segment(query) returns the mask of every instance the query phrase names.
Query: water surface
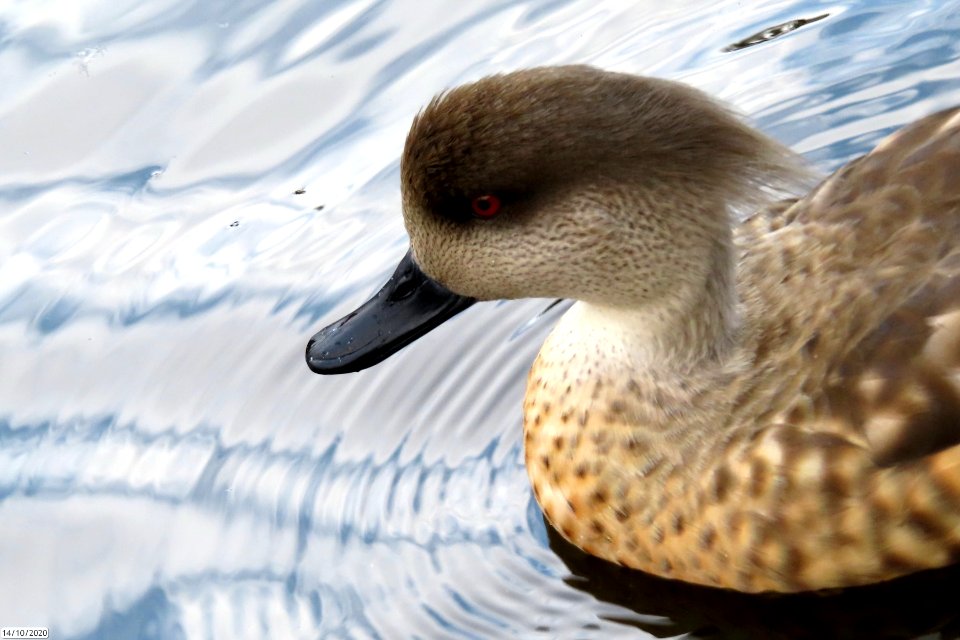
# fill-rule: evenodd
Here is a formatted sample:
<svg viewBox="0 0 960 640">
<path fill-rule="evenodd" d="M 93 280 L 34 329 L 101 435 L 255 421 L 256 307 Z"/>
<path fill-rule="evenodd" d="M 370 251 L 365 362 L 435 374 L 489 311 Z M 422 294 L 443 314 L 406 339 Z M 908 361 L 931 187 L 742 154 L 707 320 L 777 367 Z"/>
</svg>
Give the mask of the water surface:
<svg viewBox="0 0 960 640">
<path fill-rule="evenodd" d="M 0 626 L 43 625 L 57 638 L 224 638 L 751 637 L 957 637 L 955 571 L 836 597 L 752 598 L 689 588 L 612 569 L 551 540 L 531 495 L 522 462 L 520 412 L 525 374 L 544 336 L 563 310 L 542 301 L 479 304 L 372 371 L 334 378 L 314 377 L 303 364 L 304 342 L 315 330 L 363 301 L 388 275 L 407 245 L 399 213 L 398 156 L 412 115 L 438 90 L 487 74 L 532 65 L 578 62 L 684 80 L 724 99 L 827 172 L 863 152 L 897 126 L 960 101 L 960 3 L 905 1 L 640 1 L 548 0 L 463 2 L 396 0 L 193 2 L 186 0 L 20 0 L 0 6 L 0 568 Z M 724 50 L 774 25 L 828 16 L 744 49 Z"/>
</svg>

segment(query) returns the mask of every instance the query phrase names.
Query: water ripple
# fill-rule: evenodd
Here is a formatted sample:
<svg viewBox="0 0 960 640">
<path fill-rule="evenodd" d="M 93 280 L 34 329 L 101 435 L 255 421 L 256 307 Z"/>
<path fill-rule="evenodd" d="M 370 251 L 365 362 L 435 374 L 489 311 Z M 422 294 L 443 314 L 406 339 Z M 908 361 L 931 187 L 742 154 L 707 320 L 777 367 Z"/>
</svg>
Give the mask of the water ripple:
<svg viewBox="0 0 960 640">
<path fill-rule="evenodd" d="M 0 343 L 0 564 L 17 579 L 0 592 L 0 625 L 46 625 L 57 638 L 666 637 L 799 637 L 804 631 L 839 637 L 954 635 L 956 576 L 948 572 L 861 595 L 766 601 L 693 589 L 600 565 L 559 543 L 532 500 L 523 464 L 520 409 L 527 370 L 548 330 L 568 305 L 542 300 L 477 305 L 370 372 L 324 380 L 309 374 L 302 363 L 305 338 L 373 293 L 406 249 L 399 199 L 399 153 L 411 118 L 433 93 L 467 79 L 520 66 L 576 62 L 679 78 L 718 95 L 826 171 L 869 149 L 886 131 L 960 100 L 960 15 L 951 3 L 853 0 L 649 4 L 578 0 L 460 3 L 365 0 L 250 2 L 45 0 L 0 5 Z M 821 13 L 830 15 L 784 36 L 730 53 L 722 49 L 770 26 Z"/>
</svg>

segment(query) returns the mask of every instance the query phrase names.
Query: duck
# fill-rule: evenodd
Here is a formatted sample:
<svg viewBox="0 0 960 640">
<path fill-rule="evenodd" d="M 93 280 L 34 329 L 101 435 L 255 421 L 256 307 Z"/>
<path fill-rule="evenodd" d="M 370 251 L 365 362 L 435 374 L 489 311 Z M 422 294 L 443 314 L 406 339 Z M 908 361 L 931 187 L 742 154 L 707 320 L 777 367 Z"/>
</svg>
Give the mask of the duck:
<svg viewBox="0 0 960 640">
<path fill-rule="evenodd" d="M 411 248 L 385 286 L 367 303 L 312 336 L 306 362 L 318 374 L 340 374 L 372 367 L 479 300 L 557 297 L 574 301 L 546 338 L 530 370 L 522 410 L 525 464 L 536 500 L 549 524 L 573 545 L 606 561 L 673 580 L 749 593 L 818 591 L 870 584 L 956 563 L 960 555 L 960 107 L 932 114 L 892 134 L 872 150 L 822 180 L 794 153 L 755 128 L 719 101 L 683 83 L 577 65 L 531 68 L 483 78 L 440 93 L 413 119 L 400 162 L 402 213 Z"/>
</svg>

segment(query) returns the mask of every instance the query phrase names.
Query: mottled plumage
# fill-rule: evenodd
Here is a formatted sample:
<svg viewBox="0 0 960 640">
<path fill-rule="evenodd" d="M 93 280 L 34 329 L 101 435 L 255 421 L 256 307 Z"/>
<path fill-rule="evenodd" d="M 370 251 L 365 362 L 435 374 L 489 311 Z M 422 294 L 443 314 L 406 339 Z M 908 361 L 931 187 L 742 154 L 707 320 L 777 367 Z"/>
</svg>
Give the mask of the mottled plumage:
<svg viewBox="0 0 960 640">
<path fill-rule="evenodd" d="M 524 409 L 526 463 L 538 503 L 560 534 L 587 552 L 636 569 L 690 582 L 748 591 L 797 591 L 872 583 L 960 560 L 960 141 L 960 110 L 941 112 L 910 125 L 823 182 L 804 198 L 769 204 L 740 224 L 730 224 L 733 209 L 762 202 L 775 190 L 804 182 L 796 157 L 696 91 L 678 84 L 579 67 L 556 67 L 496 76 L 449 91 L 431 103 L 413 124 L 403 158 L 404 215 L 416 260 L 427 274 L 457 293 L 483 299 L 532 296 L 577 298 L 545 343 L 530 373 Z M 469 199 L 487 193 L 503 198 L 503 213 L 490 221 L 470 218 Z"/>
</svg>

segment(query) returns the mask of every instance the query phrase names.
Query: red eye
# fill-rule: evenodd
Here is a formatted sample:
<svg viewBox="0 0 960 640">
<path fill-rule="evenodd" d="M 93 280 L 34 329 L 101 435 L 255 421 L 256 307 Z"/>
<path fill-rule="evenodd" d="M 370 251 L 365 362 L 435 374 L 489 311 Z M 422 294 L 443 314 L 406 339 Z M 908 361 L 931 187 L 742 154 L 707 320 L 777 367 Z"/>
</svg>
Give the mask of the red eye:
<svg viewBox="0 0 960 640">
<path fill-rule="evenodd" d="M 501 202 L 499 198 L 493 195 L 483 195 L 473 199 L 471 204 L 474 214 L 478 217 L 488 219 L 494 217 L 499 213 L 501 206 Z"/>
</svg>

